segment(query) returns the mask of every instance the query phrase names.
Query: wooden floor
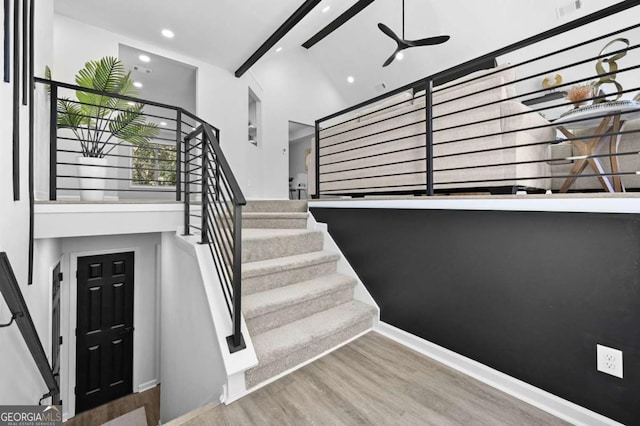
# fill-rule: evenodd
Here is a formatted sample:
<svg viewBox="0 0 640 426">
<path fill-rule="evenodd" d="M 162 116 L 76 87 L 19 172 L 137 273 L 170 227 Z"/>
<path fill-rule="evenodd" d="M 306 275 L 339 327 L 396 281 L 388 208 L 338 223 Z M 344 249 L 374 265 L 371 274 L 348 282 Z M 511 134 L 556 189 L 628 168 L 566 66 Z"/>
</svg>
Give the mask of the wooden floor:
<svg viewBox="0 0 640 426">
<path fill-rule="evenodd" d="M 141 407 L 144 407 L 148 426 L 154 426 L 158 425 L 160 417 L 160 384 L 144 392 L 131 394 L 122 398 L 120 398 L 98 407 L 78 414 L 63 424 L 66 426 L 98 426 Z"/>
<path fill-rule="evenodd" d="M 371 332 L 355 341 L 228 406 L 221 405 L 205 409 L 179 419 L 171 424 L 206 425 L 351 425 L 357 424 L 388 425 L 562 425 L 566 423 L 521 401 L 406 348 L 376 333 Z"/>
</svg>

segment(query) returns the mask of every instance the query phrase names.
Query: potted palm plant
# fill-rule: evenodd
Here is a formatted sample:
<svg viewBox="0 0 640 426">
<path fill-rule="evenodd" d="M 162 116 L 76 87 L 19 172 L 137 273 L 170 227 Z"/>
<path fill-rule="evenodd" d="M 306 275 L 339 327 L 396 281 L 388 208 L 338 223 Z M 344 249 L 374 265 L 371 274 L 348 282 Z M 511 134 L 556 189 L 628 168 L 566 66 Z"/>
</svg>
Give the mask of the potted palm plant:
<svg viewBox="0 0 640 426">
<path fill-rule="evenodd" d="M 124 143 L 135 145 L 144 145 L 157 136 L 158 130 L 156 124 L 146 120 L 143 111 L 143 104 L 128 101 L 103 94 L 98 94 L 77 90 L 75 94 L 77 99 L 61 98 L 57 100 L 58 110 L 58 129 L 69 129 L 79 143 L 81 155 L 77 159 L 82 200 L 99 201 L 104 199 L 107 169 L 107 156 L 115 149 Z M 130 75 L 130 71 L 126 71 L 122 62 L 117 57 L 105 57 L 96 61 L 88 61 L 76 76 L 75 81 L 78 86 L 106 93 L 128 96 L 136 96 L 137 92 Z"/>
</svg>

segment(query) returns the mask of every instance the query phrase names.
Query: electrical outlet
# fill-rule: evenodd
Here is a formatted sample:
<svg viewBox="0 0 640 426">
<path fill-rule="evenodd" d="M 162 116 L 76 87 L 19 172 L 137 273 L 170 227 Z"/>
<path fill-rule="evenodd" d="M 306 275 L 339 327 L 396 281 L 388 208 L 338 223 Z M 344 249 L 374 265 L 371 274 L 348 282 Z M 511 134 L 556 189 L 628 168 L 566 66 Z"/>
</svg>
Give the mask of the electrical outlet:
<svg viewBox="0 0 640 426">
<path fill-rule="evenodd" d="M 623 355 L 622 351 L 597 344 L 597 370 L 623 379 Z"/>
</svg>

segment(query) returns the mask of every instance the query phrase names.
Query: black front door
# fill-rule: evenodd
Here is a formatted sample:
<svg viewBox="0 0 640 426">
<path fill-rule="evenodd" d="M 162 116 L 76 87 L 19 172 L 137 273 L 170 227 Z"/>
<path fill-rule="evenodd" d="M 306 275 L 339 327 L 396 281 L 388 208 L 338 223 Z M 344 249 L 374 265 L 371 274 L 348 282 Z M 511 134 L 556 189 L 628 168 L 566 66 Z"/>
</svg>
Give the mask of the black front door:
<svg viewBox="0 0 640 426">
<path fill-rule="evenodd" d="M 59 262 L 54 269 L 52 279 L 52 338 L 51 367 L 59 388 L 60 388 L 60 346 L 61 342 L 60 331 L 60 284 L 61 278 Z M 53 396 L 53 405 L 60 405 L 59 394 Z"/>
<path fill-rule="evenodd" d="M 134 252 L 78 258 L 77 293 L 76 386 L 76 414 L 132 393 L 133 353 Z"/>
</svg>

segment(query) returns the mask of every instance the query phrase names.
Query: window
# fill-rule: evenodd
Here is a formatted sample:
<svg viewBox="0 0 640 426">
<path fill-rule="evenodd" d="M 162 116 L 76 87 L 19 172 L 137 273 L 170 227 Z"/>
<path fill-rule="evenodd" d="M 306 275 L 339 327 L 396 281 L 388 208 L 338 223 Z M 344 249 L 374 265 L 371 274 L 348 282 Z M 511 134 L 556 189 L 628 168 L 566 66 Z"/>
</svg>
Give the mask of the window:
<svg viewBox="0 0 640 426">
<path fill-rule="evenodd" d="M 135 144 L 132 148 L 132 177 L 133 185 L 140 186 L 157 186 L 164 187 L 176 185 L 176 153 L 175 146 L 164 144 L 147 142 Z"/>
</svg>

